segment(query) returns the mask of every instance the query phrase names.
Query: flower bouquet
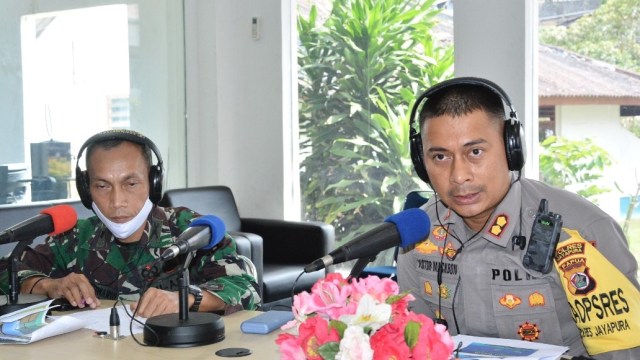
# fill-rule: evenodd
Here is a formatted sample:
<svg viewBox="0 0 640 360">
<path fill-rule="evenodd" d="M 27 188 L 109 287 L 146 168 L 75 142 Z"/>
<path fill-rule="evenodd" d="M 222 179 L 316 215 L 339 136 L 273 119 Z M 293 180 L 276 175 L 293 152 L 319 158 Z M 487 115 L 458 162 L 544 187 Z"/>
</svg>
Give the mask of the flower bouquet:
<svg viewBox="0 0 640 360">
<path fill-rule="evenodd" d="M 315 283 L 310 292 L 301 292 L 293 298 L 293 320 L 281 328 L 286 331 L 279 335 L 276 341 L 279 347 L 281 359 L 319 360 L 358 359 L 419 359 L 442 360 L 450 359 L 454 348 L 453 340 L 444 326 L 436 323 L 426 316 L 408 311 L 408 303 L 415 298 L 409 293 L 400 294 L 398 284 L 391 279 L 372 276 L 362 279 L 354 279 L 349 283 L 340 273 L 332 273 Z"/>
</svg>

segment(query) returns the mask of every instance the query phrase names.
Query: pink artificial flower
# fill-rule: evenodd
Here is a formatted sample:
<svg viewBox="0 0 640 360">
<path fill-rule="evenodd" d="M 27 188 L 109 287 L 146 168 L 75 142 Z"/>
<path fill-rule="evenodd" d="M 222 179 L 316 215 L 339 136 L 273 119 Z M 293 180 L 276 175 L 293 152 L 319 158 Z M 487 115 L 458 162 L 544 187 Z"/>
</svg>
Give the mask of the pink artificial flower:
<svg viewBox="0 0 640 360">
<path fill-rule="evenodd" d="M 416 298 L 408 293 L 399 294 L 398 284 L 387 278 L 381 279 L 375 276 L 370 276 L 364 279 L 355 279 L 348 283 L 340 273 L 332 273 L 315 283 L 310 292 L 302 292 L 294 296 L 293 303 L 294 320 L 283 327 L 297 327 L 298 335 L 281 334 L 276 341 L 279 346 L 282 360 L 323 360 L 319 350 L 322 346 L 324 355 L 337 360 L 357 359 L 370 360 L 376 359 L 387 360 L 412 359 L 445 360 L 449 359 L 454 347 L 453 340 L 444 326 L 436 324 L 427 316 L 409 311 L 408 303 Z M 325 344 L 338 345 L 323 347 Z"/>
<path fill-rule="evenodd" d="M 371 275 L 365 278 L 353 280 L 352 282 L 353 292 L 353 297 L 355 301 L 359 301 L 362 296 L 366 294 L 373 296 L 375 300 L 383 304 L 390 296 L 399 294 L 399 287 L 397 283 L 389 278 L 381 278 Z"/>
<path fill-rule="evenodd" d="M 330 328 L 327 320 L 319 316 L 314 316 L 309 318 L 299 326 L 298 343 L 302 349 L 308 360 L 322 360 L 322 358 L 317 349 L 324 344 L 330 342 L 339 342 L 340 340 L 337 330 Z"/>
<path fill-rule="evenodd" d="M 417 342 L 412 349 L 412 359 L 448 360 L 454 349 L 454 342 L 450 335 L 444 326 L 439 324 L 435 324 L 431 319 L 423 314 L 418 314 L 411 312 L 401 317 L 406 324 L 411 321 L 421 324 Z"/>
<path fill-rule="evenodd" d="M 326 278 L 319 281 L 314 284 L 309 299 L 312 303 L 309 307 L 313 309 L 318 313 L 327 316 L 331 319 L 336 319 L 345 314 L 349 314 L 355 312 L 355 307 L 348 304 L 351 293 L 351 288 L 341 274 L 337 273 L 329 273 Z"/>
<path fill-rule="evenodd" d="M 312 298 L 312 295 L 307 292 L 301 292 L 293 296 L 293 305 L 292 310 L 295 320 L 302 322 L 306 319 L 309 314 L 315 313 L 318 309 L 315 304 Z"/>
<path fill-rule="evenodd" d="M 404 336 L 404 326 L 393 323 L 389 323 L 381 328 L 372 335 L 370 343 L 374 353 L 373 360 L 390 360 L 409 359 L 411 355 L 411 351 L 406 343 Z"/>
<path fill-rule="evenodd" d="M 408 293 L 407 294 L 400 298 L 396 301 L 391 303 L 392 307 L 392 312 L 393 316 L 399 315 L 406 314 L 409 312 L 408 307 L 409 302 L 416 300 L 414 296 Z"/>
<path fill-rule="evenodd" d="M 276 340 L 276 344 L 278 344 L 280 351 L 281 355 L 280 360 L 305 360 L 306 358 L 304 352 L 298 343 L 296 336 L 286 333 L 281 333 Z"/>
</svg>

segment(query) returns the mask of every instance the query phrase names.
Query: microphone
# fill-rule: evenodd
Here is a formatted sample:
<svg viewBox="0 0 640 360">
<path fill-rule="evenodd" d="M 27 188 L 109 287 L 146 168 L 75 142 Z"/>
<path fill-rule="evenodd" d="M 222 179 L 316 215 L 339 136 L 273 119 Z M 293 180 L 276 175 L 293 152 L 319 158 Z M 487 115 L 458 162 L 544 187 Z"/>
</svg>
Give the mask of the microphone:
<svg viewBox="0 0 640 360">
<path fill-rule="evenodd" d="M 0 233 L 0 244 L 4 244 L 14 242 L 18 242 L 26 240 L 32 240 L 36 237 L 46 234 L 51 235 L 56 235 L 70 230 L 77 224 L 77 214 L 74 208 L 68 205 L 57 205 L 42 210 L 40 214 L 17 224 Z"/>
<path fill-rule="evenodd" d="M 390 216 L 384 220 L 384 223 L 365 233 L 356 237 L 355 239 L 322 257 L 305 266 L 304 272 L 307 273 L 319 270 L 331 265 L 359 258 L 369 258 L 376 255 L 380 252 L 389 248 L 396 246 L 406 247 L 414 244 L 426 238 L 431 227 L 430 220 L 425 211 L 418 208 L 412 208 Z"/>
<path fill-rule="evenodd" d="M 226 228 L 224 223 L 220 218 L 213 215 L 205 215 L 195 219 L 190 223 L 189 228 L 182 233 L 178 238 L 175 243 L 165 250 L 161 255 L 160 260 L 167 260 L 175 258 L 176 256 L 200 249 L 209 250 L 222 241 L 226 232 Z"/>
</svg>

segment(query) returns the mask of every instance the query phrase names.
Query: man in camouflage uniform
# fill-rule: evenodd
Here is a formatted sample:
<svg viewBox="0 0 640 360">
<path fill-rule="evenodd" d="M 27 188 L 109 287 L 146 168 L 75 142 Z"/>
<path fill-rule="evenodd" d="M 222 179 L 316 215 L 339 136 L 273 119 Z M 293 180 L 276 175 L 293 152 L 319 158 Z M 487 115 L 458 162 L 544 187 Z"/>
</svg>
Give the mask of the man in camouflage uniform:
<svg viewBox="0 0 640 360">
<path fill-rule="evenodd" d="M 83 145 L 78 156 L 78 161 L 86 147 L 86 171 L 76 170 L 76 180 L 79 194 L 85 206 L 92 208 L 96 215 L 87 219 L 80 219 L 72 230 L 49 238 L 44 243 L 26 251 L 21 259 L 24 267 L 18 274 L 22 293 L 43 294 L 51 298 L 66 298 L 72 306 L 96 308 L 101 299 L 133 298 L 136 302 L 132 306 L 139 316 L 147 317 L 179 311 L 179 281 L 186 256 L 181 256 L 166 262 L 159 260 L 160 256 L 189 225 L 190 221 L 200 215 L 186 208 L 163 208 L 155 205 L 161 199 L 162 173 L 162 161 L 155 145 L 141 134 L 127 130 L 110 130 L 95 135 Z M 245 263 L 237 256 L 235 241 L 227 235 L 212 250 L 198 250 L 189 264 L 190 293 L 188 299 L 190 311 L 213 311 L 226 314 L 243 309 L 255 309 L 261 304 L 256 279 L 245 271 Z M 159 158 L 156 166 L 151 163 L 151 151 Z"/>
</svg>

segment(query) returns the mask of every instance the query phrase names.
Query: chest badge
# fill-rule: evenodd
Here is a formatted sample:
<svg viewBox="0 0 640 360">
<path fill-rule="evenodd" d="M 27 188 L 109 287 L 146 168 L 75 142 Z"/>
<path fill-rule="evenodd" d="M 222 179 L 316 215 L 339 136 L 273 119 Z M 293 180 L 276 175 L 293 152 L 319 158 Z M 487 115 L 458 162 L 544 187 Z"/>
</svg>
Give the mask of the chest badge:
<svg viewBox="0 0 640 360">
<path fill-rule="evenodd" d="M 447 230 L 442 226 L 437 226 L 437 228 L 436 226 L 432 232 L 433 238 L 433 239 L 439 241 L 444 241 L 446 238 L 447 234 Z"/>
<path fill-rule="evenodd" d="M 541 332 L 541 331 L 536 324 L 528 323 L 530 322 L 526 322 L 522 324 L 519 327 L 518 333 L 522 339 L 522 340 L 529 341 L 533 341 L 538 339 Z"/>
<path fill-rule="evenodd" d="M 425 293 L 431 296 L 433 295 L 433 290 L 432 285 L 429 281 L 425 281 L 424 284 L 424 289 Z"/>
<path fill-rule="evenodd" d="M 438 246 L 433 243 L 430 239 L 426 239 L 428 240 L 422 242 L 417 245 L 416 244 L 415 250 L 420 253 L 423 254 L 432 254 L 438 251 Z"/>
<path fill-rule="evenodd" d="M 544 306 L 545 304 L 545 300 L 544 296 L 540 293 L 539 292 L 535 292 L 531 294 L 530 294 L 528 298 L 529 306 L 533 307 L 538 306 Z"/>
<path fill-rule="evenodd" d="M 501 298 L 499 299 L 499 303 L 504 306 L 510 309 L 514 308 L 522 303 L 521 298 L 513 294 L 506 294 Z"/>
<path fill-rule="evenodd" d="M 439 296 L 443 299 L 448 299 L 451 295 L 451 291 L 448 285 L 443 283 L 439 287 Z"/>
</svg>

